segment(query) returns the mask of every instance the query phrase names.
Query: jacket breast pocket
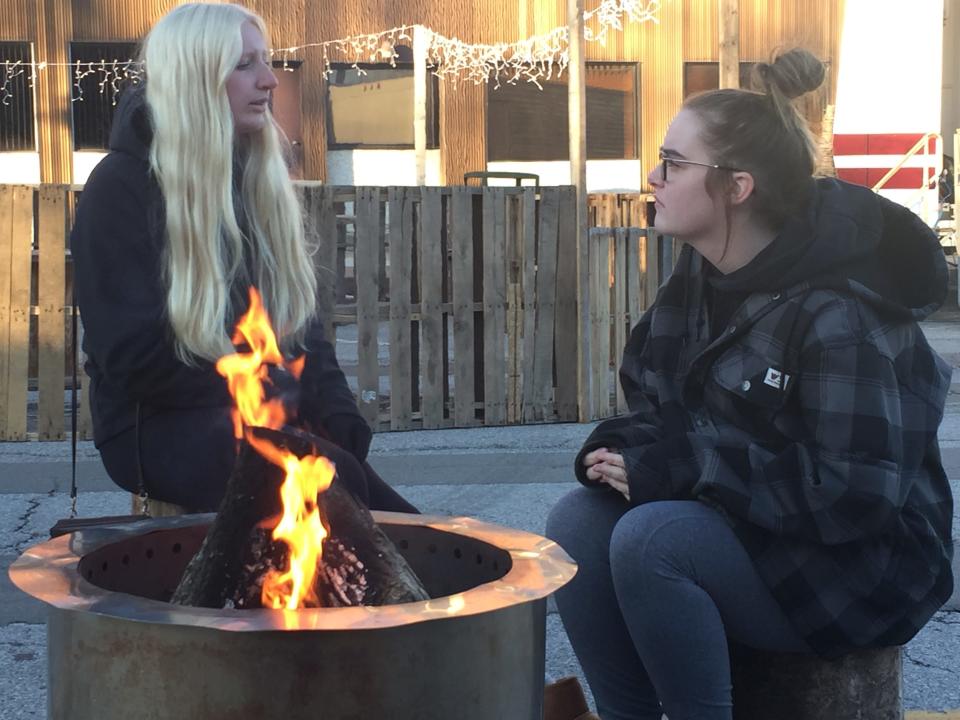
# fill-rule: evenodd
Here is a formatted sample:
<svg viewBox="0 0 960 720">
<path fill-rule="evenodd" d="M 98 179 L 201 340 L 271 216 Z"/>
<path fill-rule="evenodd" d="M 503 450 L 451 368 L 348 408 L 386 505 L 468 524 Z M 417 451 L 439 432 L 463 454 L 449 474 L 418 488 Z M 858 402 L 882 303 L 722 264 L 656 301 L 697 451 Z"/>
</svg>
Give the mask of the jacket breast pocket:
<svg viewBox="0 0 960 720">
<path fill-rule="evenodd" d="M 723 355 L 713 366 L 709 376 L 714 387 L 706 389 L 705 399 L 714 414 L 719 414 L 742 429 L 750 431 L 760 437 L 781 434 L 775 427 L 784 409 L 793 395 L 793 389 L 798 379 L 783 367 L 782 360 L 766 357 L 738 348 Z"/>
</svg>

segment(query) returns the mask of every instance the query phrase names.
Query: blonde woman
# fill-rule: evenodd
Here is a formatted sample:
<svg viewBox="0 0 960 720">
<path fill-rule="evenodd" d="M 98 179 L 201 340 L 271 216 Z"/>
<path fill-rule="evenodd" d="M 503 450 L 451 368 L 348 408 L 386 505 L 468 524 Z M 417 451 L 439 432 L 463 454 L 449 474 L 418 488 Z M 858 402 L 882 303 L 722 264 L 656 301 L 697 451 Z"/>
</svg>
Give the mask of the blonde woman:
<svg viewBox="0 0 960 720">
<path fill-rule="evenodd" d="M 271 91 L 278 85 L 269 59 L 267 30 L 261 18 L 239 5 L 198 3 L 179 6 L 156 23 L 143 44 L 146 83 L 124 94 L 114 120 L 108 156 L 93 170 L 82 195 L 71 239 L 77 297 L 85 327 L 84 346 L 91 389 L 95 441 L 110 477 L 122 487 L 199 511 L 216 509 L 233 463 L 235 452 L 225 380 L 214 370 L 215 359 L 234 350 L 230 340 L 234 324 L 247 307 L 249 286 L 258 287 L 285 353 L 306 353 L 298 419 L 331 442 L 328 450 L 342 479 L 373 508 L 415 511 L 364 463 L 372 434 L 358 411 L 330 343 L 324 339 L 317 314 L 314 265 L 304 237 L 301 214 L 283 158 L 281 134 L 270 112 Z"/>
</svg>

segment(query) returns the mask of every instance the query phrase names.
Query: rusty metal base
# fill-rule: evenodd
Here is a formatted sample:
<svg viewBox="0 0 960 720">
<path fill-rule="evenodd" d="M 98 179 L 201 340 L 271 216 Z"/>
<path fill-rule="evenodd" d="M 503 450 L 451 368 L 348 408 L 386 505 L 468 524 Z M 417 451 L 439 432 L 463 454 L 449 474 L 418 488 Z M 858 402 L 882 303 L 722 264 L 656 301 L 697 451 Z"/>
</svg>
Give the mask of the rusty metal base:
<svg viewBox="0 0 960 720">
<path fill-rule="evenodd" d="M 224 720 L 283 718 L 287 720 L 369 720 L 480 719 L 540 720 L 543 694 L 545 600 L 515 606 L 493 613 L 378 630 L 233 633 L 203 628 L 143 623 L 55 609 L 49 618 L 49 664 L 48 717 L 57 720 L 165 720 L 169 719 Z"/>
</svg>

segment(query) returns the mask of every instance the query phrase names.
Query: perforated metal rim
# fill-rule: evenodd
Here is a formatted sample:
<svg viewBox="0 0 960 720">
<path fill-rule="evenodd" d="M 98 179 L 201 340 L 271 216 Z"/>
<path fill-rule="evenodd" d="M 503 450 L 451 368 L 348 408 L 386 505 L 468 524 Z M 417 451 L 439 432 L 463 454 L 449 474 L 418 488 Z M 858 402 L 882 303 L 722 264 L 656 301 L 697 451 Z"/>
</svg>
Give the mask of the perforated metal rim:
<svg viewBox="0 0 960 720">
<path fill-rule="evenodd" d="M 162 601 L 104 589 L 86 580 L 79 571 L 82 559 L 104 547 L 125 540 L 139 542 L 151 533 L 174 529 L 201 534 L 213 519 L 211 514 L 152 519 L 135 523 L 78 531 L 37 545 L 27 550 L 10 568 L 10 577 L 21 590 L 58 608 L 84 611 L 147 622 L 178 624 L 233 631 L 370 629 L 405 625 L 437 619 L 475 615 L 546 597 L 575 575 L 575 565 L 557 544 L 540 536 L 463 517 L 448 517 L 375 512 L 373 517 L 388 531 L 402 536 L 405 527 L 427 528 L 484 543 L 510 560 L 504 575 L 459 592 L 421 602 L 379 607 L 322 608 L 293 611 L 208 609 L 174 606 Z"/>
</svg>

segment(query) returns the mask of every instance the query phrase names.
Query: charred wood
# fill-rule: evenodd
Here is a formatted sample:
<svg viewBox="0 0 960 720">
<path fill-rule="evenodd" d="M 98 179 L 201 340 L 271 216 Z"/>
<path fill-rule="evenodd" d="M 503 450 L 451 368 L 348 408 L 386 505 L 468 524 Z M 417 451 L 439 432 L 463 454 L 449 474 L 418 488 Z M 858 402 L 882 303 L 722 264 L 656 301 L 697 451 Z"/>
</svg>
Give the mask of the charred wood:
<svg viewBox="0 0 960 720">
<path fill-rule="evenodd" d="M 181 605 L 214 608 L 222 608 L 226 599 L 236 594 L 242 571 L 242 564 L 251 534 L 259 522 L 279 512 L 279 488 L 283 478 L 282 470 L 268 462 L 246 442 L 242 442 L 221 505 L 200 549 L 188 564 L 170 602 Z"/>
<path fill-rule="evenodd" d="M 286 567 L 286 545 L 272 539 L 266 520 L 280 514 L 279 488 L 284 474 L 244 442 L 216 517 L 197 555 L 190 561 L 171 600 L 175 604 L 217 608 L 227 606 L 250 608 L 260 607 L 260 592 L 266 572 Z M 330 530 L 315 588 L 324 606 L 379 605 L 426 600 L 429 596 L 419 579 L 388 537 L 376 524 L 367 508 L 336 480 L 318 499 L 318 504 Z M 253 433 L 302 457 L 314 451 L 311 435 L 297 430 L 276 431 L 257 428 Z"/>
<path fill-rule="evenodd" d="M 322 561 L 314 587 L 323 607 L 355 606 L 364 604 L 368 586 L 365 569 L 354 552 L 334 536 L 325 541 Z M 285 544 L 272 539 L 270 528 L 258 526 L 252 533 L 248 551 L 243 563 L 241 578 L 233 595 L 227 599 L 226 606 L 241 609 L 257 609 L 263 607 L 261 598 L 264 579 L 269 573 L 286 569 L 288 560 L 288 551 Z"/>
<path fill-rule="evenodd" d="M 330 526 L 331 536 L 351 546 L 357 558 L 366 570 L 368 587 L 363 605 L 383 605 L 426 600 L 430 597 L 420 580 L 393 543 L 374 521 L 368 509 L 349 492 L 335 482 L 320 499 L 325 509 Z"/>
</svg>

